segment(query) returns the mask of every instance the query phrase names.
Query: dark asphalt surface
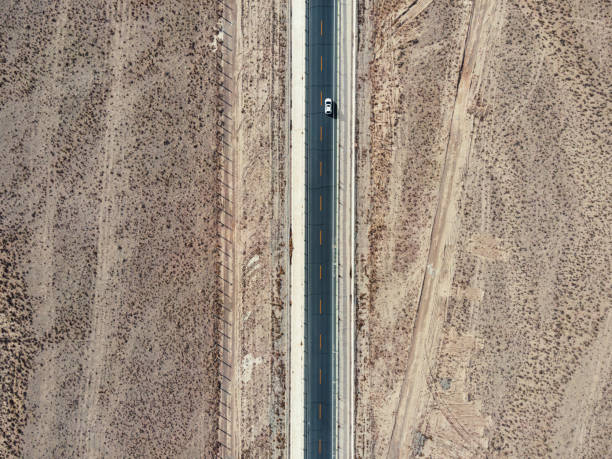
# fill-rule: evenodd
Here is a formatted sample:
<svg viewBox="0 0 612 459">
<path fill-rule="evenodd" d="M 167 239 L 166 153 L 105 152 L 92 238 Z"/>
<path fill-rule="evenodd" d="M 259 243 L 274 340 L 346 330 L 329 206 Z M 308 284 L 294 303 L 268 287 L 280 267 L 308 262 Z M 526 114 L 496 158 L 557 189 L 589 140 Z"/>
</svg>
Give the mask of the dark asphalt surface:
<svg viewBox="0 0 612 459">
<path fill-rule="evenodd" d="M 335 354 L 332 348 L 334 337 L 335 305 L 333 301 L 333 246 L 335 210 L 334 202 L 335 158 L 335 120 L 331 117 L 324 115 L 322 102 L 327 97 L 335 98 L 335 6 L 332 0 L 311 0 L 308 5 L 307 82 L 306 92 L 307 96 L 307 210 L 306 214 L 307 228 L 307 303 L 306 405 L 306 457 L 320 458 L 332 457 L 333 419 L 334 408 L 332 386 L 332 378 L 335 365 Z"/>
</svg>

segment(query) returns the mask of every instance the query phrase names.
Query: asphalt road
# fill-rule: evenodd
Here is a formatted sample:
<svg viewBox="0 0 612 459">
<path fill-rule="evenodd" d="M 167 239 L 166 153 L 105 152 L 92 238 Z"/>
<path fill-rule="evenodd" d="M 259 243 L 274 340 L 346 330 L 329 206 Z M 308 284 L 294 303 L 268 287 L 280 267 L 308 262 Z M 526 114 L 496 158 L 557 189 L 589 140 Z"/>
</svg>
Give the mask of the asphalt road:
<svg viewBox="0 0 612 459">
<path fill-rule="evenodd" d="M 330 0 L 311 0 L 308 5 L 307 16 L 308 35 L 307 50 L 307 85 L 306 89 L 307 105 L 306 109 L 307 123 L 306 141 L 307 145 L 307 203 L 306 214 L 307 236 L 306 247 L 307 267 L 306 304 L 307 331 L 306 336 L 306 457 L 320 458 L 332 457 L 334 446 L 334 415 L 335 411 L 333 385 L 335 367 L 334 336 L 336 316 L 334 298 L 333 246 L 335 222 L 335 120 L 323 113 L 323 102 L 327 96 L 335 100 L 335 2 Z"/>
</svg>

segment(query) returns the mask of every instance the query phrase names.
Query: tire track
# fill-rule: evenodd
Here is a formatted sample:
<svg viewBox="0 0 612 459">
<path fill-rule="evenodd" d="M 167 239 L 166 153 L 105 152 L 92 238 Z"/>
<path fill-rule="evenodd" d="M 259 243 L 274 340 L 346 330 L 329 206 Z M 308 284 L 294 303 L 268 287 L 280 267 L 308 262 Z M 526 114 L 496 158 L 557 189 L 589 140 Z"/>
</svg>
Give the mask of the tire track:
<svg viewBox="0 0 612 459">
<path fill-rule="evenodd" d="M 474 76 L 479 74 L 485 59 L 486 42 L 491 32 L 491 26 L 495 5 L 485 0 L 476 0 L 473 5 L 464 48 L 451 124 L 437 206 L 431 237 L 429 255 L 425 272 L 418 302 L 418 307 L 406 369 L 406 375 L 402 385 L 398 407 L 387 457 L 400 457 L 411 448 L 413 436 L 419 426 L 423 411 L 430 397 L 427 387 L 427 376 L 429 372 L 429 358 L 437 352 L 446 303 L 440 292 L 445 292 L 452 279 L 454 244 L 456 238 L 457 190 L 466 170 L 472 134 L 472 119 L 467 112 L 470 100 L 477 86 Z"/>
</svg>

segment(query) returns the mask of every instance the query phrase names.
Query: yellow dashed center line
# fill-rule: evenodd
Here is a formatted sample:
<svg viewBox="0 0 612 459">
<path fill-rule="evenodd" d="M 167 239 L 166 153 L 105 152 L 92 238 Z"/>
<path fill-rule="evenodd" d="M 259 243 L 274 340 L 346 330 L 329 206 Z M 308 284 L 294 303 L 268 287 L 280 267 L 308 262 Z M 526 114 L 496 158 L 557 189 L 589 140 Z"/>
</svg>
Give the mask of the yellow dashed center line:
<svg viewBox="0 0 612 459">
<path fill-rule="evenodd" d="M 322 405 L 320 402 L 318 405 L 318 418 L 322 420 Z M 318 440 L 318 454 L 322 454 L 322 440 Z M 323 162 L 320 160 L 319 167 L 320 176 L 322 176 L 323 168 Z M 322 369 L 319 369 L 319 384 L 322 384 Z M 320 25 L 320 35 L 323 36 L 323 20 L 321 20 Z M 323 70 L 323 58 L 321 54 L 320 61 L 320 67 L 321 73 Z M 319 313 L 322 314 L 322 298 L 319 301 Z M 319 336 L 319 348 L 322 349 L 322 333 Z M 322 279 L 322 264 L 319 267 L 319 279 Z M 322 195 L 320 195 L 319 204 L 320 211 L 322 211 Z M 322 230 L 320 230 L 319 235 L 319 240 L 321 246 L 322 244 Z M 320 93 L 320 104 L 322 107 L 323 103 L 322 91 Z M 322 143 L 322 126 L 320 126 L 320 140 Z"/>
</svg>

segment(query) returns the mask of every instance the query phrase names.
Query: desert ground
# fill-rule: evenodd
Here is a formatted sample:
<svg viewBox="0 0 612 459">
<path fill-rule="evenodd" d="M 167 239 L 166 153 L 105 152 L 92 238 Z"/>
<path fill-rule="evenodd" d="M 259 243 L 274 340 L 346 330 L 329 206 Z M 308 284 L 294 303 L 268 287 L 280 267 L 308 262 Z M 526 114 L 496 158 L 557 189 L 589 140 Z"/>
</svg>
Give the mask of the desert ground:
<svg viewBox="0 0 612 459">
<path fill-rule="evenodd" d="M 359 457 L 537 457 L 605 457 L 612 449 L 612 395 L 609 382 L 612 376 L 612 315 L 610 311 L 611 219 L 610 118 L 612 8 L 608 3 L 594 0 L 558 2 L 504 1 L 362 1 L 359 9 L 357 200 L 357 354 L 356 447 Z"/>
<path fill-rule="evenodd" d="M 236 213 L 234 282 L 236 286 L 235 325 L 238 335 L 235 367 L 240 381 L 233 430 L 234 451 L 242 457 L 286 457 L 288 445 L 288 293 L 288 284 L 290 248 L 288 197 L 289 164 L 288 45 L 288 3 L 284 0 L 237 2 L 237 14 L 235 60 L 236 108 L 234 112 L 235 172 Z"/>
<path fill-rule="evenodd" d="M 217 422 L 219 399 L 215 315 L 218 308 L 215 267 L 217 236 L 217 185 L 219 129 L 217 69 L 219 2 L 62 2 L 4 1 L 0 29 L 0 293 L 0 354 L 1 358 L 0 457 L 192 457 L 214 455 L 217 450 Z"/>
<path fill-rule="evenodd" d="M 288 217 L 288 3 L 271 0 L 263 2 L 77 2 L 4 2 L 0 35 L 1 169 L 0 173 L 1 359 L 0 456 L 47 457 L 257 457 L 285 455 L 287 445 L 287 280 L 290 252 Z"/>
</svg>

